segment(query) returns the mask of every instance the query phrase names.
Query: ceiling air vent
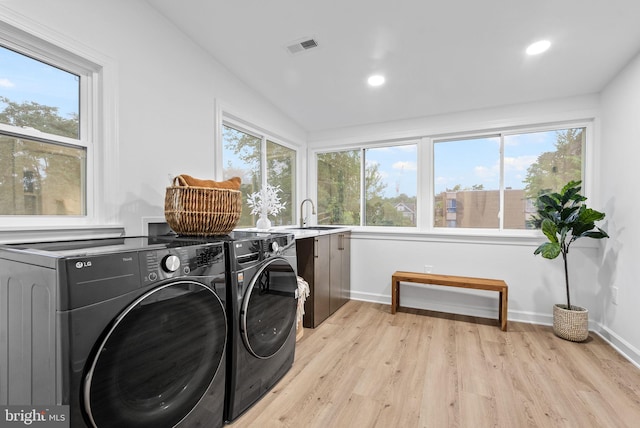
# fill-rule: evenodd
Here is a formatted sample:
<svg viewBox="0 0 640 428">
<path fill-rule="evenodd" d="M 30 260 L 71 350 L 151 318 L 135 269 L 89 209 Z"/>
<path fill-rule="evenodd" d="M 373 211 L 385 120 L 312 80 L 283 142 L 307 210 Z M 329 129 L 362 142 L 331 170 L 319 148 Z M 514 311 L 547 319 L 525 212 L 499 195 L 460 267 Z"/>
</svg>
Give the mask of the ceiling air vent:
<svg viewBox="0 0 640 428">
<path fill-rule="evenodd" d="M 293 55 L 295 55 L 317 47 L 318 47 L 318 43 L 312 38 L 305 38 L 298 41 L 294 42 L 287 47 L 288 52 Z"/>
</svg>

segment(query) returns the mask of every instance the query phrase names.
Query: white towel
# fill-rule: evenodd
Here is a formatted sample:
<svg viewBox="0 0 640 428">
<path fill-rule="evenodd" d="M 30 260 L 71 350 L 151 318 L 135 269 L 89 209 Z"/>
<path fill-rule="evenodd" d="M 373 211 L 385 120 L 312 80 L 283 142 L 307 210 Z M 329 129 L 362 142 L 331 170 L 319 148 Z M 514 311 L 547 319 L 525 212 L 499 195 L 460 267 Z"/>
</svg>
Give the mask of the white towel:
<svg viewBox="0 0 640 428">
<path fill-rule="evenodd" d="M 307 282 L 301 277 L 297 276 L 298 293 L 297 297 L 298 299 L 297 305 L 298 303 L 297 310 L 297 322 L 301 322 L 303 318 L 304 312 L 304 304 L 306 300 L 310 293 L 310 288 Z"/>
</svg>

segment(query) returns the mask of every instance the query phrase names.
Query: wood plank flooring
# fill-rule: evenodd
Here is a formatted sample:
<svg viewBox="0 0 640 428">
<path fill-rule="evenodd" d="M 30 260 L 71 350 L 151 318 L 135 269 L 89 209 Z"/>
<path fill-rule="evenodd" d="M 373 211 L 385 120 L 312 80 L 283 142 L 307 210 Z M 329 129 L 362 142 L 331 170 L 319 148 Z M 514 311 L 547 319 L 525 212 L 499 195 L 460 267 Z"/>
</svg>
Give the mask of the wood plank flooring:
<svg viewBox="0 0 640 428">
<path fill-rule="evenodd" d="M 640 427 L 640 371 L 594 333 L 583 343 L 573 343 L 557 338 L 550 327 L 510 322 L 508 332 L 501 331 L 494 320 L 406 309 L 391 316 L 388 305 L 350 301 L 316 329 L 305 329 L 303 338 L 298 342 L 293 368 L 267 395 L 230 426 L 234 428 L 249 427 L 319 427 L 386 427 Z"/>
</svg>

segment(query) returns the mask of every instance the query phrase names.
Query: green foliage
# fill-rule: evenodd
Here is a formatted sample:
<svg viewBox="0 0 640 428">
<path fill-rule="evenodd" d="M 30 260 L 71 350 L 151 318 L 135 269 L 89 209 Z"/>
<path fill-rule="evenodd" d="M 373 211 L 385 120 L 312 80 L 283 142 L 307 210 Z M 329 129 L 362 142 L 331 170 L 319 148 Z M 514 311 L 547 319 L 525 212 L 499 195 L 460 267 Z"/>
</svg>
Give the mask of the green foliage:
<svg viewBox="0 0 640 428">
<path fill-rule="evenodd" d="M 76 139 L 79 138 L 79 121 L 77 115 L 73 115 L 68 119 L 61 117 L 58 112 L 58 108 L 39 104 L 34 102 L 24 102 L 20 104 L 12 101 L 5 97 L 0 96 L 0 103 L 5 105 L 4 109 L 0 112 L 0 123 L 27 128 L 33 128 L 43 132 Z"/>
<path fill-rule="evenodd" d="M 389 226 L 410 227 L 415 226 L 415 211 L 417 204 L 417 200 L 416 196 L 410 197 L 403 193 L 395 197 L 384 197 L 376 195 L 367 201 L 365 209 L 366 215 L 366 221 L 365 225 L 370 226 Z M 412 211 L 406 214 L 402 211 L 398 210 L 398 204 L 402 204 Z"/>
<path fill-rule="evenodd" d="M 556 132 L 557 139 L 555 144 L 556 150 L 552 152 L 548 152 L 542 153 L 534 163 L 530 165 L 527 171 L 527 175 L 523 181 L 525 184 L 526 196 L 530 198 L 536 198 L 546 193 L 553 191 L 557 191 L 567 182 L 576 180 L 580 180 L 582 168 L 582 149 L 585 136 L 584 128 L 572 128 Z"/>
<path fill-rule="evenodd" d="M 548 259 L 554 259 L 562 253 L 565 270 L 565 278 L 567 298 L 567 307 L 570 308 L 569 283 L 567 261 L 570 245 L 578 239 L 584 237 L 599 239 L 608 238 L 608 234 L 594 223 L 602 220 L 606 217 L 604 213 L 588 208 L 584 202 L 588 199 L 580 194 L 581 186 L 581 181 L 569 181 L 558 194 L 556 192 L 540 195 L 537 200 L 538 204 L 537 221 L 541 223 L 541 228 L 548 241 L 542 244 L 534 251 L 535 255 L 539 254 Z"/>
<path fill-rule="evenodd" d="M 360 150 L 351 150 L 349 151 L 331 152 L 319 154 L 317 163 L 318 167 L 317 173 L 318 177 L 317 201 L 318 223 L 325 224 L 360 225 Z"/>
</svg>

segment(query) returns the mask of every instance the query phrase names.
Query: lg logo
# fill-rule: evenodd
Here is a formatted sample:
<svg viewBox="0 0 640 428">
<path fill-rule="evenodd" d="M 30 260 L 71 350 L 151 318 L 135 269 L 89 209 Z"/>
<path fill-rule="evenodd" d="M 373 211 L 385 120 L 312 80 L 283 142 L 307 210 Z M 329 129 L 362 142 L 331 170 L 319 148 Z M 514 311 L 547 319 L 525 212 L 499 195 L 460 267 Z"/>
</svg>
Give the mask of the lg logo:
<svg viewBox="0 0 640 428">
<path fill-rule="evenodd" d="M 76 262 L 75 266 L 77 269 L 81 269 L 87 267 L 91 267 L 92 265 L 91 261 L 79 261 L 77 262 Z"/>
</svg>

